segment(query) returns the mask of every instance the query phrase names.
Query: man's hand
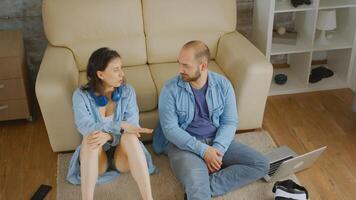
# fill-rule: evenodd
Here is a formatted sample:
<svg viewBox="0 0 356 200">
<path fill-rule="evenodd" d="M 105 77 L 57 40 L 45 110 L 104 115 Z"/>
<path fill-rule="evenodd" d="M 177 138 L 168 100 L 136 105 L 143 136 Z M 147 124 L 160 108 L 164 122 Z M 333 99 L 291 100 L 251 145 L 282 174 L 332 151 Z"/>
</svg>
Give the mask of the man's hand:
<svg viewBox="0 0 356 200">
<path fill-rule="evenodd" d="M 209 146 L 206 150 L 204 156 L 204 160 L 207 165 L 210 174 L 211 173 L 215 172 L 219 170 L 220 170 L 222 163 L 222 155 L 218 150 L 213 147 Z"/>
<path fill-rule="evenodd" d="M 112 140 L 112 136 L 110 134 L 100 131 L 95 131 L 95 132 L 90 134 L 88 137 L 88 146 L 89 144 L 90 148 L 95 149 L 103 146 L 107 141 Z"/>
<path fill-rule="evenodd" d="M 122 122 L 120 126 L 120 127 L 125 130 L 124 131 L 125 133 L 134 134 L 138 137 L 141 137 L 140 133 L 142 133 L 151 134 L 153 131 L 153 129 L 143 128 L 141 128 L 126 122 Z"/>
</svg>

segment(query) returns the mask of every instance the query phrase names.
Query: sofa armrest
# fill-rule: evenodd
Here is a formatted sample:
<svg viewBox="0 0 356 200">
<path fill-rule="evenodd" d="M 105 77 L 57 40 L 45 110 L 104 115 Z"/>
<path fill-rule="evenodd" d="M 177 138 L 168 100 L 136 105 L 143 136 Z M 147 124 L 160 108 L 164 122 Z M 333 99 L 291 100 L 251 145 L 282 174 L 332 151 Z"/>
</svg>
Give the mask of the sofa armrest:
<svg viewBox="0 0 356 200">
<path fill-rule="evenodd" d="M 219 41 L 216 59 L 217 62 L 231 82 L 234 88 L 236 96 L 236 100 L 238 105 L 238 111 L 240 123 L 239 129 L 249 129 L 260 128 L 262 124 L 265 106 L 271 82 L 273 70 L 272 65 L 267 60 L 265 56 L 249 41 L 239 33 L 235 31 L 236 32 L 229 33 L 221 37 Z"/>
<path fill-rule="evenodd" d="M 80 142 L 80 137 L 76 130 L 72 108 L 72 95 L 74 91 L 78 86 L 79 72 L 74 59 L 72 52 L 66 48 L 60 47 L 54 47 L 49 45 L 46 50 L 40 66 L 39 72 L 37 77 L 35 89 L 40 108 L 45 124 L 51 146 L 54 152 L 71 150 L 75 149 Z"/>
</svg>

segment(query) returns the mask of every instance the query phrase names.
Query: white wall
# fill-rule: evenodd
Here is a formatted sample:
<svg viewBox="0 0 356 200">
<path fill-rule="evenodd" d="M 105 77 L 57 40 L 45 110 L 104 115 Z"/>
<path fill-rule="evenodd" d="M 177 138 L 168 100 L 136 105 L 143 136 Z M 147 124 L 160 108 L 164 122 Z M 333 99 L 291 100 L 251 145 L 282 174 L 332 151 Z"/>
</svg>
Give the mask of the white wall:
<svg viewBox="0 0 356 200">
<path fill-rule="evenodd" d="M 351 88 L 355 93 L 356 91 L 356 60 L 355 58 L 354 66 L 352 70 L 353 70 L 351 78 Z"/>
<path fill-rule="evenodd" d="M 327 52 L 325 51 L 315 51 L 314 53 L 313 51 L 312 60 L 323 60 L 327 59 Z"/>
</svg>

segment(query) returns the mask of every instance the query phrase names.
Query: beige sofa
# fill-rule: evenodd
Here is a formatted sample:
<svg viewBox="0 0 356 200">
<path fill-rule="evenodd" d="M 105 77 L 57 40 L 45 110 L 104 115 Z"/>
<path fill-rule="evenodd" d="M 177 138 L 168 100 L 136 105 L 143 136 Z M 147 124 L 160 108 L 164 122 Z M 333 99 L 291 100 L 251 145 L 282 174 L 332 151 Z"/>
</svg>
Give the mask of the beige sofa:
<svg viewBox="0 0 356 200">
<path fill-rule="evenodd" d="M 87 61 L 90 55 L 95 49 L 105 46 L 117 50 L 122 55 L 124 70 L 128 81 L 136 90 L 139 109 L 141 126 L 154 128 L 158 121 L 157 103 L 160 91 L 165 82 L 176 74 L 178 70 L 178 66 L 176 62 L 178 53 L 182 45 L 191 40 L 203 40 L 211 49 L 212 59 L 208 69 L 224 75 L 232 82 L 235 90 L 240 120 L 240 129 L 251 129 L 261 127 L 266 100 L 272 75 L 272 66 L 267 61 L 262 53 L 256 48 L 243 36 L 235 31 L 236 21 L 236 5 L 235 0 L 102 0 L 44 0 L 42 9 L 45 33 L 49 42 L 41 64 L 36 83 L 36 93 L 53 152 L 73 150 L 80 142 L 80 137 L 76 129 L 73 118 L 71 97 L 74 90 L 80 85 L 87 81 L 85 73 Z"/>
</svg>

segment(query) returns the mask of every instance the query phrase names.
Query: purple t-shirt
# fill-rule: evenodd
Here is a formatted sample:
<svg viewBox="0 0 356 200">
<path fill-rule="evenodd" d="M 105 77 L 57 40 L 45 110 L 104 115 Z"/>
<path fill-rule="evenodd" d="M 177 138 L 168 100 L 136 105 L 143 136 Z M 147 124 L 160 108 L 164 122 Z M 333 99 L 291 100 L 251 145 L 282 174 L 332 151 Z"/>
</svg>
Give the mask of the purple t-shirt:
<svg viewBox="0 0 356 200">
<path fill-rule="evenodd" d="M 191 135 L 195 137 L 200 139 L 203 138 L 214 137 L 216 133 L 216 128 L 212 123 L 209 118 L 209 112 L 205 96 L 207 89 L 208 85 L 207 83 L 200 89 L 195 89 L 191 87 L 194 94 L 195 102 L 195 110 L 194 117 L 192 121 L 186 129 L 187 132 Z"/>
</svg>

